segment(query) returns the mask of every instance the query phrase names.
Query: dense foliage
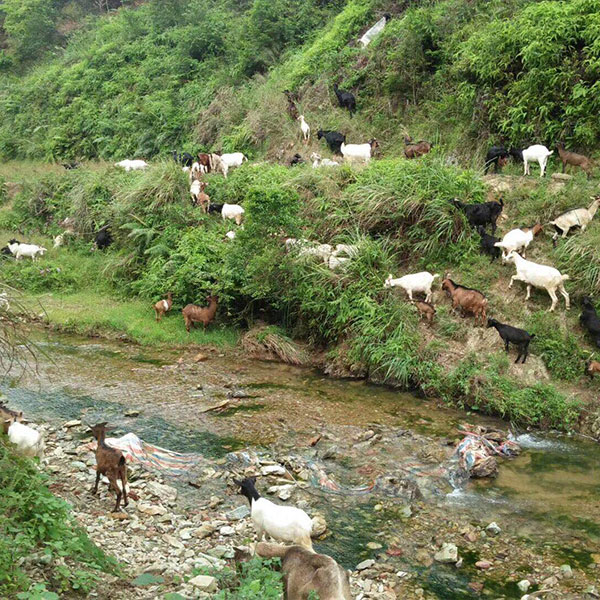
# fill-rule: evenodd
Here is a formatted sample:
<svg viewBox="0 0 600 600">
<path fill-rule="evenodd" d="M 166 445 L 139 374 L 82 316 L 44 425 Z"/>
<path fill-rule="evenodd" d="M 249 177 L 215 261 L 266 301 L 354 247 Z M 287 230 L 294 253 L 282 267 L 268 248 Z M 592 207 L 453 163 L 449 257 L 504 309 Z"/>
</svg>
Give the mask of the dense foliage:
<svg viewBox="0 0 600 600">
<path fill-rule="evenodd" d="M 381 0 L 300 0 L 217 2 L 210 0 L 152 0 L 129 9 L 125 4 L 108 18 L 98 11 L 103 2 L 46 0 L 4 0 L 0 7 L 9 49 L 0 52 L 0 156 L 57 159 L 72 157 L 151 157 L 179 147 L 236 149 L 254 155 L 278 149 L 289 137 L 282 89 L 298 90 L 308 122 L 344 127 L 349 135 L 385 137 L 388 155 L 400 147 L 403 134 L 409 129 L 435 138 L 465 159 L 489 137 L 516 145 L 542 141 L 552 146 L 561 138 L 574 147 L 593 149 L 600 138 L 598 123 L 600 50 L 597 37 L 600 15 L 600 0 L 546 1 L 504 0 L 480 1 L 454 0 L 426 1 L 407 8 Z M 336 113 L 330 85 L 337 81 L 358 95 L 359 116 L 353 123 Z M 364 51 L 353 40 L 386 8 L 395 14 L 381 36 Z"/>
</svg>

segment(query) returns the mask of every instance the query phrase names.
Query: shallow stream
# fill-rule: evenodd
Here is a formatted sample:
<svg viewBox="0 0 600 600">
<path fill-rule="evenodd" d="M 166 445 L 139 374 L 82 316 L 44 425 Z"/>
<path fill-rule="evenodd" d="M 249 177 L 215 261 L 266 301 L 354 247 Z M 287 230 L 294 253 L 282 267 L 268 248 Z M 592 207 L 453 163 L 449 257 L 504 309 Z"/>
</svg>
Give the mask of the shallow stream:
<svg viewBox="0 0 600 600">
<path fill-rule="evenodd" d="M 516 459 L 502 461 L 497 479 L 472 481 L 457 477 L 452 451 L 458 424 L 465 421 L 508 429 L 503 421 L 454 411 L 438 403 L 362 382 L 330 379 L 313 370 L 247 359 L 228 351 L 211 350 L 205 360 L 179 350 L 149 350 L 120 343 L 46 334 L 38 340 L 41 351 L 37 373 L 5 380 L 0 387 L 10 406 L 23 410 L 31 420 L 59 423 L 76 418 L 88 423 L 107 421 L 116 427 L 115 437 L 130 430 L 146 441 L 174 451 L 201 453 L 209 464 L 222 465 L 229 452 L 247 449 L 319 464 L 347 493 L 332 493 L 317 485 L 308 489 L 312 506 L 324 513 L 333 534 L 315 546 L 350 567 L 370 557 L 389 561 L 395 570 L 418 574 L 422 587 L 440 598 L 453 599 L 479 597 L 467 584 L 481 575 L 473 566 L 479 555 L 465 551 L 463 569 L 422 560 L 424 549 L 458 524 L 497 522 L 515 544 L 514 568 L 524 570 L 518 548 L 555 557 L 558 565 L 567 563 L 580 570 L 592 585 L 600 578 L 600 568 L 592 557 L 600 552 L 600 446 L 591 441 L 555 434 L 528 433 L 517 436 L 524 452 Z M 515 583 L 492 572 L 485 575 L 484 595 L 494 598 L 520 598 Z M 184 481 L 175 479 L 185 501 L 193 505 L 197 491 Z M 210 493 L 231 494 L 220 481 L 207 483 Z M 412 484 L 401 492 L 389 483 L 399 478 Z M 205 410 L 230 399 L 223 412 Z M 323 438 L 312 448 L 308 442 L 318 434 Z M 368 542 L 380 543 L 382 549 L 368 549 Z M 138 416 L 124 416 L 130 410 L 140 411 Z M 242 503 L 241 497 L 232 497 L 233 505 Z M 376 480 L 373 490 L 362 490 Z"/>
</svg>

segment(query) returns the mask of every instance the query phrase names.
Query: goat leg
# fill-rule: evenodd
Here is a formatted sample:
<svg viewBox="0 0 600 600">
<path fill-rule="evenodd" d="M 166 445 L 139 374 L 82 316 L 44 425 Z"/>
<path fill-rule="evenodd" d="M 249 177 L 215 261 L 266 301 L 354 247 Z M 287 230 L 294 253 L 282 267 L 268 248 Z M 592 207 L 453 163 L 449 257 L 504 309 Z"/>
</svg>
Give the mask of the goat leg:
<svg viewBox="0 0 600 600">
<path fill-rule="evenodd" d="M 509 341 L 507 340 L 505 340 L 505 350 L 508 354 L 509 350 Z"/>
<path fill-rule="evenodd" d="M 99 483 L 101 476 L 101 474 L 98 470 L 96 476 L 95 484 L 90 492 L 94 495 L 97 493 Z"/>
</svg>

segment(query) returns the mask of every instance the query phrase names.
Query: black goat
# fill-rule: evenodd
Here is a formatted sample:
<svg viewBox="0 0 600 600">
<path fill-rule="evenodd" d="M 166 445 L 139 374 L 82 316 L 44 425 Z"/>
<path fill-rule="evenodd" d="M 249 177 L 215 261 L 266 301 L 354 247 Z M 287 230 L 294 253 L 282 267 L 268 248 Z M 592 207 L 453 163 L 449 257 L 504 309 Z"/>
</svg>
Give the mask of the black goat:
<svg viewBox="0 0 600 600">
<path fill-rule="evenodd" d="M 592 300 L 589 296 L 585 296 L 582 301 L 582 312 L 579 319 L 581 326 L 588 330 L 588 331 L 598 347 L 600 347 L 600 319 L 597 314 Z"/>
<path fill-rule="evenodd" d="M 94 248 L 97 249 L 102 250 L 106 248 L 111 244 L 113 240 L 109 227 L 109 225 L 104 225 L 97 233 L 95 237 Z"/>
<path fill-rule="evenodd" d="M 211 203 L 208 209 L 208 213 L 221 213 L 224 205 L 222 204 L 215 203 Z"/>
<path fill-rule="evenodd" d="M 495 243 L 501 241 L 500 239 L 486 233 L 484 227 L 478 225 L 477 230 L 481 238 L 480 245 L 482 252 L 491 256 L 492 263 L 494 259 L 500 258 L 501 254 L 501 249 L 495 246 Z"/>
<path fill-rule="evenodd" d="M 508 152 L 511 157 L 516 161 L 514 162 L 523 162 L 523 160 L 522 149 L 519 149 L 511 148 Z"/>
<path fill-rule="evenodd" d="M 177 151 L 172 151 L 172 154 L 174 161 L 183 166 L 191 167 L 194 161 L 194 157 L 189 153 L 185 152 L 178 154 Z"/>
<path fill-rule="evenodd" d="M 485 162 L 485 166 L 484 173 L 487 173 L 492 164 L 494 165 L 494 172 L 497 173 L 499 168 L 503 167 L 506 163 L 510 155 L 506 148 L 502 146 L 492 146 L 488 151 L 486 155 Z"/>
<path fill-rule="evenodd" d="M 504 203 L 501 197 L 498 202 L 493 201 L 484 203 L 467 205 L 455 199 L 451 200 L 453 205 L 464 212 L 470 225 L 474 227 L 481 226 L 485 228 L 490 223 L 492 227 L 492 236 L 495 232 L 497 227 L 496 222 L 503 209 Z"/>
<path fill-rule="evenodd" d="M 61 163 L 61 165 L 65 170 L 69 170 L 76 169 L 82 166 L 82 163 L 78 161 L 70 161 L 72 162 Z"/>
<path fill-rule="evenodd" d="M 13 238 L 8 241 L 6 245 L 1 249 L 0 254 L 4 256 L 10 257 L 14 256 L 9 247 L 8 248 L 8 244 L 19 244 L 24 243 L 14 238 Z"/>
<path fill-rule="evenodd" d="M 505 349 L 508 354 L 509 348 L 509 342 L 518 347 L 518 356 L 514 363 L 518 363 L 520 358 L 523 357 L 522 363 L 524 364 L 528 355 L 528 349 L 530 342 L 535 336 L 535 334 L 530 334 L 524 330 L 505 324 L 503 324 L 492 318 L 488 318 L 487 327 L 495 327 L 505 344 Z"/>
<path fill-rule="evenodd" d="M 298 165 L 303 164 L 306 162 L 300 154 L 296 153 L 292 158 L 290 161 L 290 166 L 294 166 Z"/>
<path fill-rule="evenodd" d="M 339 89 L 337 84 L 333 84 L 333 88 L 338 100 L 340 108 L 346 108 L 350 113 L 351 118 L 356 110 L 356 100 L 353 94 L 350 92 Z"/>
<path fill-rule="evenodd" d="M 333 153 L 341 155 L 341 144 L 346 142 L 346 136 L 339 132 L 330 130 L 326 130 L 318 129 L 317 136 L 319 140 L 324 137 L 328 146 Z"/>
</svg>

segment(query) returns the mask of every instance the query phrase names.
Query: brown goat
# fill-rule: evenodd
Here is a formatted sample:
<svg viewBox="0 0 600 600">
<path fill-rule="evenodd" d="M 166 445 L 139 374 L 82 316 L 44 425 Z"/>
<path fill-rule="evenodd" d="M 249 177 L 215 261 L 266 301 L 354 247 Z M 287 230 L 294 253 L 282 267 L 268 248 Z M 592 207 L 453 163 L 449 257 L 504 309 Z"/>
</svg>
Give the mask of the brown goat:
<svg viewBox="0 0 600 600">
<path fill-rule="evenodd" d="M 300 546 L 286 546 L 278 544 L 259 542 L 256 547 L 256 555 L 266 558 L 281 557 L 284 582 L 284 600 L 304 600 L 310 597 L 311 592 L 315 593 L 320 600 L 351 600 L 351 594 L 348 573 L 332 558 L 326 555 L 314 553 Z"/>
<path fill-rule="evenodd" d="M 205 167 L 206 171 L 207 172 L 211 172 L 211 155 L 207 153 L 199 153 L 197 154 L 198 162 L 199 164 Z"/>
<path fill-rule="evenodd" d="M 464 313 L 470 313 L 474 315 L 476 324 L 478 316 L 480 318 L 482 327 L 486 322 L 486 309 L 488 302 L 484 295 L 479 291 L 469 288 L 457 284 L 447 277 L 442 282 L 442 288 L 452 300 L 452 307 L 455 311 L 459 306 Z"/>
<path fill-rule="evenodd" d="M 201 192 L 196 196 L 196 205 L 200 205 L 204 212 L 207 214 L 210 206 L 210 197 L 204 191 L 207 185 L 207 183 L 201 180 L 200 185 Z"/>
<path fill-rule="evenodd" d="M 297 108 L 295 103 L 297 100 L 297 95 L 293 94 L 288 89 L 283 92 L 286 96 L 288 102 L 287 111 L 290 118 L 295 121 L 299 119 L 299 112 Z"/>
<path fill-rule="evenodd" d="M 433 144 L 429 142 L 422 140 L 418 142 L 413 142 L 411 136 L 405 136 L 404 140 L 405 144 L 404 154 L 407 159 L 417 158 L 426 154 L 430 152 L 433 146 Z"/>
<path fill-rule="evenodd" d="M 430 325 L 433 322 L 434 316 L 436 312 L 434 307 L 431 303 L 422 301 L 414 301 L 413 303 L 419 313 L 420 317 L 425 318 Z"/>
<path fill-rule="evenodd" d="M 167 298 L 159 301 L 154 305 L 154 309 L 156 314 L 156 321 L 159 322 L 164 314 L 170 310 L 172 306 L 172 293 L 168 291 Z"/>
<path fill-rule="evenodd" d="M 10 409 L 2 402 L 0 402 L 0 423 L 4 423 L 10 420 L 10 421 L 14 420 L 18 422 L 23 422 L 23 412 L 21 411 L 17 412 Z M 7 433 L 7 431 L 4 432 Z"/>
<path fill-rule="evenodd" d="M 214 318 L 216 313 L 218 301 L 217 296 L 211 295 L 206 298 L 209 303 L 209 307 L 202 307 L 192 304 L 186 305 L 182 310 L 182 314 L 184 318 L 186 330 L 189 334 L 192 324 L 198 322 L 202 322 L 203 326 L 203 330 Z"/>
<path fill-rule="evenodd" d="M 124 501 L 124 506 L 128 506 L 127 489 L 127 471 L 125 458 L 121 451 L 115 448 L 110 447 L 105 443 L 106 431 L 106 422 L 95 425 L 90 428 L 93 435 L 97 441 L 96 457 L 97 467 L 96 481 L 91 493 L 96 494 L 101 476 L 104 475 L 109 479 L 109 489 L 115 490 L 116 496 L 116 503 L 113 512 L 118 512 L 122 496 Z M 121 481 L 123 490 L 121 491 L 118 484 L 119 477 Z"/>
<path fill-rule="evenodd" d="M 585 371 L 588 376 L 593 379 L 595 374 L 600 372 L 600 362 L 592 360 L 586 364 L 586 368 Z"/>
<path fill-rule="evenodd" d="M 590 178 L 593 165 L 590 159 L 583 155 L 565 150 L 564 145 L 560 142 L 557 146 L 560 159 L 562 163 L 562 172 L 565 173 L 566 167 L 567 165 L 578 166 L 586 173 L 588 179 Z"/>
</svg>

